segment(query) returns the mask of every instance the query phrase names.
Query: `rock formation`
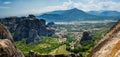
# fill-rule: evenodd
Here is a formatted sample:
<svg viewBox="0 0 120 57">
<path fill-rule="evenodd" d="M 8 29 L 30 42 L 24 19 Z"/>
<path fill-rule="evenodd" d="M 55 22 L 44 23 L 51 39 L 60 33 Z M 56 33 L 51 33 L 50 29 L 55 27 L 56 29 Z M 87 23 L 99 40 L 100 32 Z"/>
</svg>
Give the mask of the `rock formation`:
<svg viewBox="0 0 120 57">
<path fill-rule="evenodd" d="M 82 37 L 80 41 L 88 40 L 92 39 L 92 37 L 89 31 L 84 31 Z"/>
<path fill-rule="evenodd" d="M 50 22 L 46 25 L 49 27 L 53 26 L 54 25 L 56 24 L 54 22 Z"/>
<path fill-rule="evenodd" d="M 11 34 L 10 33 L 7 29 L 8 28 L 4 27 L 1 23 L 0 25 L 0 57 L 24 57 L 24 56 L 19 49 L 15 46 L 14 41 L 12 38 Z"/>
<path fill-rule="evenodd" d="M 27 38 L 26 42 L 27 41 L 26 43 L 35 42 L 36 42 L 36 38 L 38 41 L 38 38 L 41 38 L 38 36 L 50 36 L 54 34 L 54 30 L 49 28 L 47 28 L 46 21 L 42 19 L 37 19 L 34 15 L 30 15 L 27 17 L 9 17 L 1 19 L 0 18 L 0 23 L 1 23 L 6 26 L 8 27 L 6 28 L 8 28 L 10 32 L 14 34 L 14 37 L 13 37 L 15 41 L 19 41 L 23 39 L 23 38 Z M 31 39 L 33 40 L 30 40 Z"/>
<path fill-rule="evenodd" d="M 40 35 L 41 36 L 52 36 L 50 35 L 54 34 L 54 30 L 50 29 L 47 29 L 45 24 L 46 24 L 45 20 L 41 19 L 40 19 L 28 18 L 30 19 L 26 19 L 20 22 L 17 27 L 14 35 L 14 39 L 15 41 L 19 41 L 23 39 L 23 38 L 27 38 L 27 42 L 26 43 L 34 42 L 36 38 L 38 41 Z M 19 36 L 19 37 L 18 38 L 18 36 Z M 33 38 L 33 39 L 32 40 L 32 38 Z"/>
<path fill-rule="evenodd" d="M 27 45 L 28 44 L 31 42 L 35 42 L 39 41 L 40 37 L 37 32 L 36 30 L 32 29 L 33 30 L 29 31 L 29 36 L 27 40 L 26 41 Z"/>
<path fill-rule="evenodd" d="M 90 57 L 120 57 L 120 19 L 106 34 L 104 36 L 92 50 L 92 52 L 87 56 Z"/>
<path fill-rule="evenodd" d="M 0 23 L 6 26 L 7 26 L 7 27 L 11 33 L 15 32 L 17 25 L 23 20 L 27 18 L 25 17 L 19 17 L 13 16 L 15 17 L 8 17 L 0 19 Z"/>
</svg>

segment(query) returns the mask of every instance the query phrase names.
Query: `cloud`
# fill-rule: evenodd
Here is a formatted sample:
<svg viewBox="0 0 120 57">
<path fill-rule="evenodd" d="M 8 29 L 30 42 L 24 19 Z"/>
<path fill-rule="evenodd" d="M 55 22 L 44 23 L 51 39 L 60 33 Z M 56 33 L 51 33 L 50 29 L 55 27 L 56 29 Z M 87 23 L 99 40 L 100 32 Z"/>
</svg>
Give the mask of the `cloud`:
<svg viewBox="0 0 120 57">
<path fill-rule="evenodd" d="M 2 3 L 4 4 L 11 4 L 13 2 L 7 1 L 5 2 Z"/>
<path fill-rule="evenodd" d="M 75 3 L 71 0 L 66 1 L 68 2 L 63 2 L 63 4 L 62 5 L 50 6 L 44 7 L 43 9 L 48 11 L 59 10 L 64 10 L 74 8 L 79 6 L 81 4 Z"/>
<path fill-rule="evenodd" d="M 99 0 L 101 1 L 95 0 L 87 0 L 87 2 L 85 3 L 78 1 L 80 2 L 74 2 L 74 0 L 69 0 L 65 2 L 64 1 L 62 5 L 48 6 L 43 8 L 37 9 L 30 9 L 26 10 L 26 13 L 34 13 L 32 14 L 36 13 L 40 13 L 52 11 L 57 10 L 65 10 L 69 9 L 76 8 L 80 9 L 84 11 L 89 11 L 96 10 L 94 11 L 105 10 L 113 10 L 120 11 L 120 2 L 117 2 L 105 0 Z"/>
<path fill-rule="evenodd" d="M 0 5 L 0 9 L 9 9 L 11 7 L 1 6 Z"/>
<path fill-rule="evenodd" d="M 105 0 L 99 0 L 101 1 L 97 0 L 89 0 L 85 3 L 79 2 L 74 2 L 74 0 L 68 0 L 68 1 L 63 3 L 62 5 L 52 6 L 45 7 L 46 11 L 47 9 L 50 10 L 61 10 L 65 9 L 78 8 L 85 11 L 96 10 L 115 10 L 120 11 L 120 2 L 117 2 Z"/>
</svg>

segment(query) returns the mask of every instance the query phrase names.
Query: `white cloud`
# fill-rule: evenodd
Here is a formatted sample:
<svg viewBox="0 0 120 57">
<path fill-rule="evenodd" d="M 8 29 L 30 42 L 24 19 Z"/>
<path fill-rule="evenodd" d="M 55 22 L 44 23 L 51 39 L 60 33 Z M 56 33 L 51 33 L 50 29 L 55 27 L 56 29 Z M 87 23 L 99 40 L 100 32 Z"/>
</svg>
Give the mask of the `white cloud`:
<svg viewBox="0 0 120 57">
<path fill-rule="evenodd" d="M 116 2 L 103 0 L 98 1 L 94 0 L 88 0 L 88 3 L 85 3 L 85 4 L 81 2 L 75 2 L 72 0 L 68 0 L 68 1 L 63 3 L 62 5 L 54 6 L 50 6 L 46 7 L 46 10 L 58 10 L 65 9 L 78 8 L 82 10 L 88 11 L 91 10 L 115 10 L 120 11 L 120 2 Z"/>
<path fill-rule="evenodd" d="M 7 1 L 5 2 L 2 3 L 4 4 L 11 4 L 13 2 Z"/>
<path fill-rule="evenodd" d="M 104 10 L 115 10 L 120 11 L 120 2 L 107 1 L 103 0 L 98 1 L 94 0 L 90 0 L 86 1 L 89 3 L 75 2 L 72 0 L 68 0 L 68 1 L 63 3 L 62 5 L 50 6 L 45 7 L 41 9 L 42 8 L 38 9 L 29 9 L 25 12 L 28 13 L 40 13 L 41 11 L 41 13 L 50 11 L 59 10 L 65 10 L 69 9 L 76 8 L 86 11 L 97 10 L 95 11 Z"/>
<path fill-rule="evenodd" d="M 115 10 L 120 11 L 120 2 L 114 2 L 110 1 L 108 2 L 102 2 L 98 4 L 99 6 L 102 5 L 101 8 L 107 10 Z"/>
<path fill-rule="evenodd" d="M 61 5 L 52 6 L 48 6 L 42 9 L 49 11 L 58 10 L 64 10 L 74 8 L 80 6 L 80 4 L 76 3 L 75 4 L 72 0 L 68 0 L 68 2 L 65 2 Z"/>
</svg>

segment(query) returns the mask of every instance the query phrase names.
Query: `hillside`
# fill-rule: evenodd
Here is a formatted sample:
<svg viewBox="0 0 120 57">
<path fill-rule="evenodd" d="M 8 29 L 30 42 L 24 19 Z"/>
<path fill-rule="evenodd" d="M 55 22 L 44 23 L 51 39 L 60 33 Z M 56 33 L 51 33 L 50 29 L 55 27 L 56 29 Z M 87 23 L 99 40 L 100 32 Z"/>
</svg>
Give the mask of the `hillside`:
<svg viewBox="0 0 120 57">
<path fill-rule="evenodd" d="M 120 20 L 109 30 L 99 42 L 92 50 L 92 51 L 89 55 L 88 57 L 119 57 L 120 53 Z"/>
</svg>

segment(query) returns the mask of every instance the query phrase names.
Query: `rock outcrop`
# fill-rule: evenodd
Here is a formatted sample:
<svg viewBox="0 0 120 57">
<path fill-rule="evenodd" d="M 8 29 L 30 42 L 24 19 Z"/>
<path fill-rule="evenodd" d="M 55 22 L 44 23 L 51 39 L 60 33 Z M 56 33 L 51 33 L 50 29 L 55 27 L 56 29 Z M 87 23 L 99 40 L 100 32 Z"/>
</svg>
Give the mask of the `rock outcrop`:
<svg viewBox="0 0 120 57">
<path fill-rule="evenodd" d="M 84 31 L 80 41 L 89 40 L 93 39 L 92 38 L 92 37 L 89 31 Z"/>
<path fill-rule="evenodd" d="M 19 17 L 13 16 L 15 17 L 8 17 L 0 19 L 0 23 L 6 26 L 7 26 L 7 27 L 11 33 L 15 32 L 17 25 L 23 20 L 27 18 L 25 17 Z"/>
<path fill-rule="evenodd" d="M 53 26 L 54 25 L 56 24 L 54 22 L 50 22 L 46 25 L 49 27 Z"/>
<path fill-rule="evenodd" d="M 7 29 L 8 28 L 4 27 L 1 23 L 0 25 L 0 57 L 24 57 L 24 56 L 19 49 L 15 46 L 14 41 L 12 38 L 11 34 L 10 33 Z"/>
<path fill-rule="evenodd" d="M 17 41 L 19 41 L 23 39 L 24 38 L 28 38 L 29 36 L 29 32 L 33 29 L 37 31 L 40 31 L 40 29 L 45 29 L 45 25 L 43 26 L 41 21 L 37 19 L 27 19 L 25 20 L 24 20 L 19 24 L 18 25 L 15 32 L 14 36 L 14 40 Z M 44 30 L 43 31 L 44 33 Z M 41 33 L 42 33 L 42 32 L 41 31 Z M 37 32 L 37 34 L 38 34 L 38 33 Z M 40 34 L 39 33 L 39 35 L 40 35 Z M 31 36 L 31 35 L 30 34 L 30 36 Z M 18 36 L 19 36 L 19 37 L 18 38 Z"/>
<path fill-rule="evenodd" d="M 120 20 L 108 31 L 100 41 L 101 42 L 97 42 L 99 43 L 92 49 L 92 52 L 87 56 L 90 57 L 120 57 Z"/>
<path fill-rule="evenodd" d="M 32 29 L 33 30 L 29 31 L 29 36 L 27 40 L 26 41 L 27 45 L 28 44 L 31 42 L 36 42 L 40 40 L 40 36 L 38 34 L 36 30 Z"/>
<path fill-rule="evenodd" d="M 52 36 L 50 35 L 54 34 L 54 30 L 50 29 L 47 29 L 46 25 L 46 21 L 42 19 L 38 19 L 30 18 L 28 19 L 26 19 L 20 22 L 17 27 L 14 35 L 14 39 L 15 41 L 19 41 L 23 39 L 23 38 L 27 38 L 26 44 L 27 43 L 28 43 L 36 41 L 37 38 L 37 40 L 40 39 L 39 36 Z M 19 36 L 19 37 L 18 38 L 18 36 Z M 33 39 L 32 40 L 32 38 L 33 38 Z"/>
<path fill-rule="evenodd" d="M 46 21 L 43 19 L 37 19 L 34 15 L 30 15 L 27 17 L 9 17 L 1 19 L 0 18 L 0 23 L 1 23 L 6 26 L 8 27 L 6 28 L 8 28 L 10 32 L 14 34 L 14 37 L 13 37 L 15 41 L 19 41 L 23 39 L 23 38 L 27 38 L 26 43 L 35 42 L 36 42 L 36 38 L 38 41 L 38 37 L 40 39 L 39 35 L 40 36 L 50 36 L 54 34 L 54 30 L 49 28 L 48 26 L 47 28 Z M 31 39 L 33 40 L 30 40 Z"/>
</svg>

